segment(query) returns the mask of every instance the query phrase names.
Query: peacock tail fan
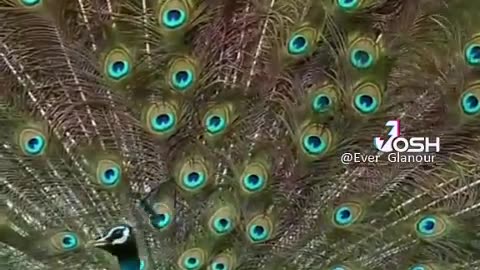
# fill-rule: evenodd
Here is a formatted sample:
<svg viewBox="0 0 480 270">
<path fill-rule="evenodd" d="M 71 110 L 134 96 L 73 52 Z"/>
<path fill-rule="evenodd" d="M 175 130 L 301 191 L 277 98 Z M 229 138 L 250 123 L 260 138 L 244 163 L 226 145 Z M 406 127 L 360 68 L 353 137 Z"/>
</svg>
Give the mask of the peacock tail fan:
<svg viewBox="0 0 480 270">
<path fill-rule="evenodd" d="M 68 270 L 171 270 L 367 270 L 461 270 L 480 269 L 480 28 L 477 22 L 480 4 L 469 0 L 256 0 L 2 0 L 0 10 L 0 269 Z"/>
</svg>

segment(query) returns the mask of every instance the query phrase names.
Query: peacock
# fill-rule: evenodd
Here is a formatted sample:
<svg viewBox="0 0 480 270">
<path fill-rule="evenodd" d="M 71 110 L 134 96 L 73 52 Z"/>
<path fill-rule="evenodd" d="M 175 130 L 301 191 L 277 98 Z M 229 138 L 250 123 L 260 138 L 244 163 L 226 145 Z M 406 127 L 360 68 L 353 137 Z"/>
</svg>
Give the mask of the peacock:
<svg viewBox="0 0 480 270">
<path fill-rule="evenodd" d="M 480 270 L 480 19 L 480 2 L 475 0 L 0 0 L 0 270 L 11 270 L 341 270 Z M 436 138 L 440 143 L 430 148 Z"/>
</svg>

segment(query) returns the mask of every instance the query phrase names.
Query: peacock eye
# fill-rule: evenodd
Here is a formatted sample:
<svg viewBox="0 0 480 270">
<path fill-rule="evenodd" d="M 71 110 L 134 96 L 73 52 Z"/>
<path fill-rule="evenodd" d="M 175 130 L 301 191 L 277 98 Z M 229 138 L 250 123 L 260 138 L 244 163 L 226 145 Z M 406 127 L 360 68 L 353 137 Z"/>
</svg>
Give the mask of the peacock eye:
<svg viewBox="0 0 480 270">
<path fill-rule="evenodd" d="M 70 234 L 65 234 L 62 239 L 62 245 L 63 249 L 67 250 L 71 250 L 77 248 L 79 244 L 78 237 L 74 234 L 68 233 Z"/>
<path fill-rule="evenodd" d="M 34 137 L 29 139 L 26 143 L 25 148 L 30 154 L 35 155 L 39 154 L 43 149 L 45 145 L 45 139 L 41 136 L 36 136 Z"/>
<path fill-rule="evenodd" d="M 151 220 L 152 225 L 156 228 L 161 229 L 163 229 L 167 227 L 171 224 L 172 219 L 170 214 L 168 213 L 163 213 L 155 215 L 154 215 Z"/>
<path fill-rule="evenodd" d="M 374 58 L 368 51 L 360 49 L 355 49 L 351 51 L 350 55 L 350 59 L 351 63 L 355 68 L 362 69 L 366 69 L 372 66 L 374 61 Z"/>
<path fill-rule="evenodd" d="M 256 243 L 262 242 L 266 241 L 271 237 L 273 228 L 273 223 L 271 219 L 269 217 L 260 215 L 253 218 L 247 225 L 247 235 L 251 242 Z"/>
<path fill-rule="evenodd" d="M 324 112 L 330 109 L 332 102 L 332 101 L 329 96 L 328 96 L 324 94 L 318 94 L 314 99 L 312 105 L 312 109 L 316 112 Z"/>
<path fill-rule="evenodd" d="M 425 216 L 419 219 L 416 224 L 416 231 L 418 235 L 419 236 L 423 238 L 431 238 L 440 236 L 444 233 L 445 233 L 447 226 L 446 221 L 441 217 L 434 215 L 428 215 L 430 216 Z"/>
<path fill-rule="evenodd" d="M 348 202 L 350 203 L 345 203 L 336 208 L 333 213 L 333 218 L 334 224 L 340 227 L 347 227 L 353 224 L 360 219 L 363 213 L 362 206 L 358 203 L 352 202 Z"/>
<path fill-rule="evenodd" d="M 337 0 L 337 5 L 342 9 L 346 11 L 350 11 L 353 10 L 359 6 L 361 0 Z"/>
<path fill-rule="evenodd" d="M 176 8 L 172 8 L 164 11 L 162 17 L 162 21 L 165 26 L 171 29 L 175 29 L 180 27 L 184 25 L 185 24 L 187 20 L 187 16 L 184 10 Z"/>
<path fill-rule="evenodd" d="M 337 211 L 335 215 L 335 218 L 336 222 L 342 225 L 344 225 L 350 223 L 353 218 L 350 209 L 347 207 L 343 207 Z"/>
<path fill-rule="evenodd" d="M 215 270 L 228 270 L 227 266 L 223 263 L 219 262 L 215 262 L 214 264 L 213 262 L 212 269 Z"/>
<path fill-rule="evenodd" d="M 192 189 L 196 189 L 204 185 L 205 181 L 205 177 L 203 173 L 198 171 L 199 172 L 195 171 L 189 173 L 184 176 L 183 183 L 187 188 Z"/>
<path fill-rule="evenodd" d="M 200 269 L 204 266 L 206 258 L 206 254 L 205 254 L 204 250 L 203 250 L 199 248 L 191 248 L 193 249 L 186 250 L 180 257 L 178 261 L 178 265 L 179 265 L 181 269 L 188 270 L 196 270 Z"/>
<path fill-rule="evenodd" d="M 207 117 L 205 125 L 208 132 L 213 134 L 218 133 L 222 131 L 226 128 L 226 122 L 224 118 L 224 117 L 215 114 L 208 117 Z"/>
<path fill-rule="evenodd" d="M 462 96 L 461 105 L 464 112 L 465 113 L 469 115 L 473 115 L 479 113 L 480 111 L 480 102 L 478 98 L 475 94 L 471 93 L 468 93 Z"/>
<path fill-rule="evenodd" d="M 370 113 L 375 111 L 378 105 L 378 103 L 376 99 L 372 96 L 367 94 L 363 94 L 355 96 L 355 108 L 359 111 L 363 113 Z"/>
<path fill-rule="evenodd" d="M 465 59 L 468 64 L 472 66 L 476 66 L 480 65 L 480 44 L 477 44 L 475 43 L 468 46 L 465 51 Z"/>
<path fill-rule="evenodd" d="M 121 174 L 122 174 L 120 165 L 110 160 L 102 160 L 98 163 L 97 168 L 97 176 L 99 180 L 100 184 L 106 187 L 112 187 L 116 186 L 120 183 L 121 179 Z"/>
<path fill-rule="evenodd" d="M 223 234 L 230 231 L 232 227 L 232 221 L 227 217 L 218 217 L 214 220 L 214 224 L 213 226 L 216 232 L 220 234 Z"/>
<path fill-rule="evenodd" d="M 38 5 L 42 3 L 42 0 L 21 0 L 21 3 L 26 6 L 28 7 L 32 7 Z"/>
<path fill-rule="evenodd" d="M 120 79 L 127 75 L 129 71 L 129 64 L 127 61 L 121 60 L 123 61 L 115 61 L 109 64 L 109 74 L 112 78 L 116 79 Z"/>
<path fill-rule="evenodd" d="M 265 184 L 265 181 L 263 177 L 259 175 L 255 174 L 249 174 L 243 178 L 243 184 L 246 189 L 250 191 L 257 191 L 263 188 Z"/>
<path fill-rule="evenodd" d="M 410 266 L 409 270 L 427 270 L 427 268 L 426 268 L 422 265 L 415 265 L 411 267 Z"/>
<path fill-rule="evenodd" d="M 294 55 L 301 54 L 308 50 L 308 46 L 309 46 L 307 39 L 304 35 L 299 34 L 292 36 L 288 44 L 288 49 L 289 53 Z"/>
<path fill-rule="evenodd" d="M 159 114 L 151 120 L 151 125 L 154 131 L 163 132 L 168 130 L 172 128 L 175 124 L 176 120 L 174 115 L 171 113 L 163 113 Z"/>
<path fill-rule="evenodd" d="M 310 154 L 320 154 L 324 152 L 326 150 L 327 146 L 326 142 L 319 136 L 315 135 L 309 135 L 304 137 L 303 142 L 303 146 L 306 151 Z"/>
<path fill-rule="evenodd" d="M 193 72 L 187 69 L 183 70 L 180 70 L 173 73 L 172 78 L 172 83 L 175 88 L 182 91 L 186 89 L 192 85 L 194 81 L 194 77 Z"/>
</svg>

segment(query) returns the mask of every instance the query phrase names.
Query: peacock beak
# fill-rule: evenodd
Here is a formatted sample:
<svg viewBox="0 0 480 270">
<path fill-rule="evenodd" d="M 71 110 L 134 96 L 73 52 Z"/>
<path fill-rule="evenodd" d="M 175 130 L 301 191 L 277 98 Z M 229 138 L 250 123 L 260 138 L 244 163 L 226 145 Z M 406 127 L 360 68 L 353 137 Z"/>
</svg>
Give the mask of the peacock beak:
<svg viewBox="0 0 480 270">
<path fill-rule="evenodd" d="M 87 247 L 103 247 L 109 245 L 109 241 L 107 239 L 108 236 L 104 236 L 106 237 L 100 237 L 94 240 L 88 241 L 86 244 Z"/>
</svg>

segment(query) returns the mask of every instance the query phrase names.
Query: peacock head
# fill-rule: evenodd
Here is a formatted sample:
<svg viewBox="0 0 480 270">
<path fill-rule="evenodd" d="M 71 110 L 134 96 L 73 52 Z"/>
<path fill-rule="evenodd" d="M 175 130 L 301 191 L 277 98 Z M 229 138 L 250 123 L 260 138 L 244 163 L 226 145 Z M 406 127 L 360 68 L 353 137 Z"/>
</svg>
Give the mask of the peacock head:
<svg viewBox="0 0 480 270">
<path fill-rule="evenodd" d="M 136 244 L 135 239 L 133 233 L 133 228 L 128 225 L 119 225 L 108 230 L 105 234 L 89 243 L 90 245 L 95 247 L 100 248 L 110 253 L 115 256 L 119 257 L 123 257 L 128 255 L 132 252 L 136 252 Z"/>
</svg>

